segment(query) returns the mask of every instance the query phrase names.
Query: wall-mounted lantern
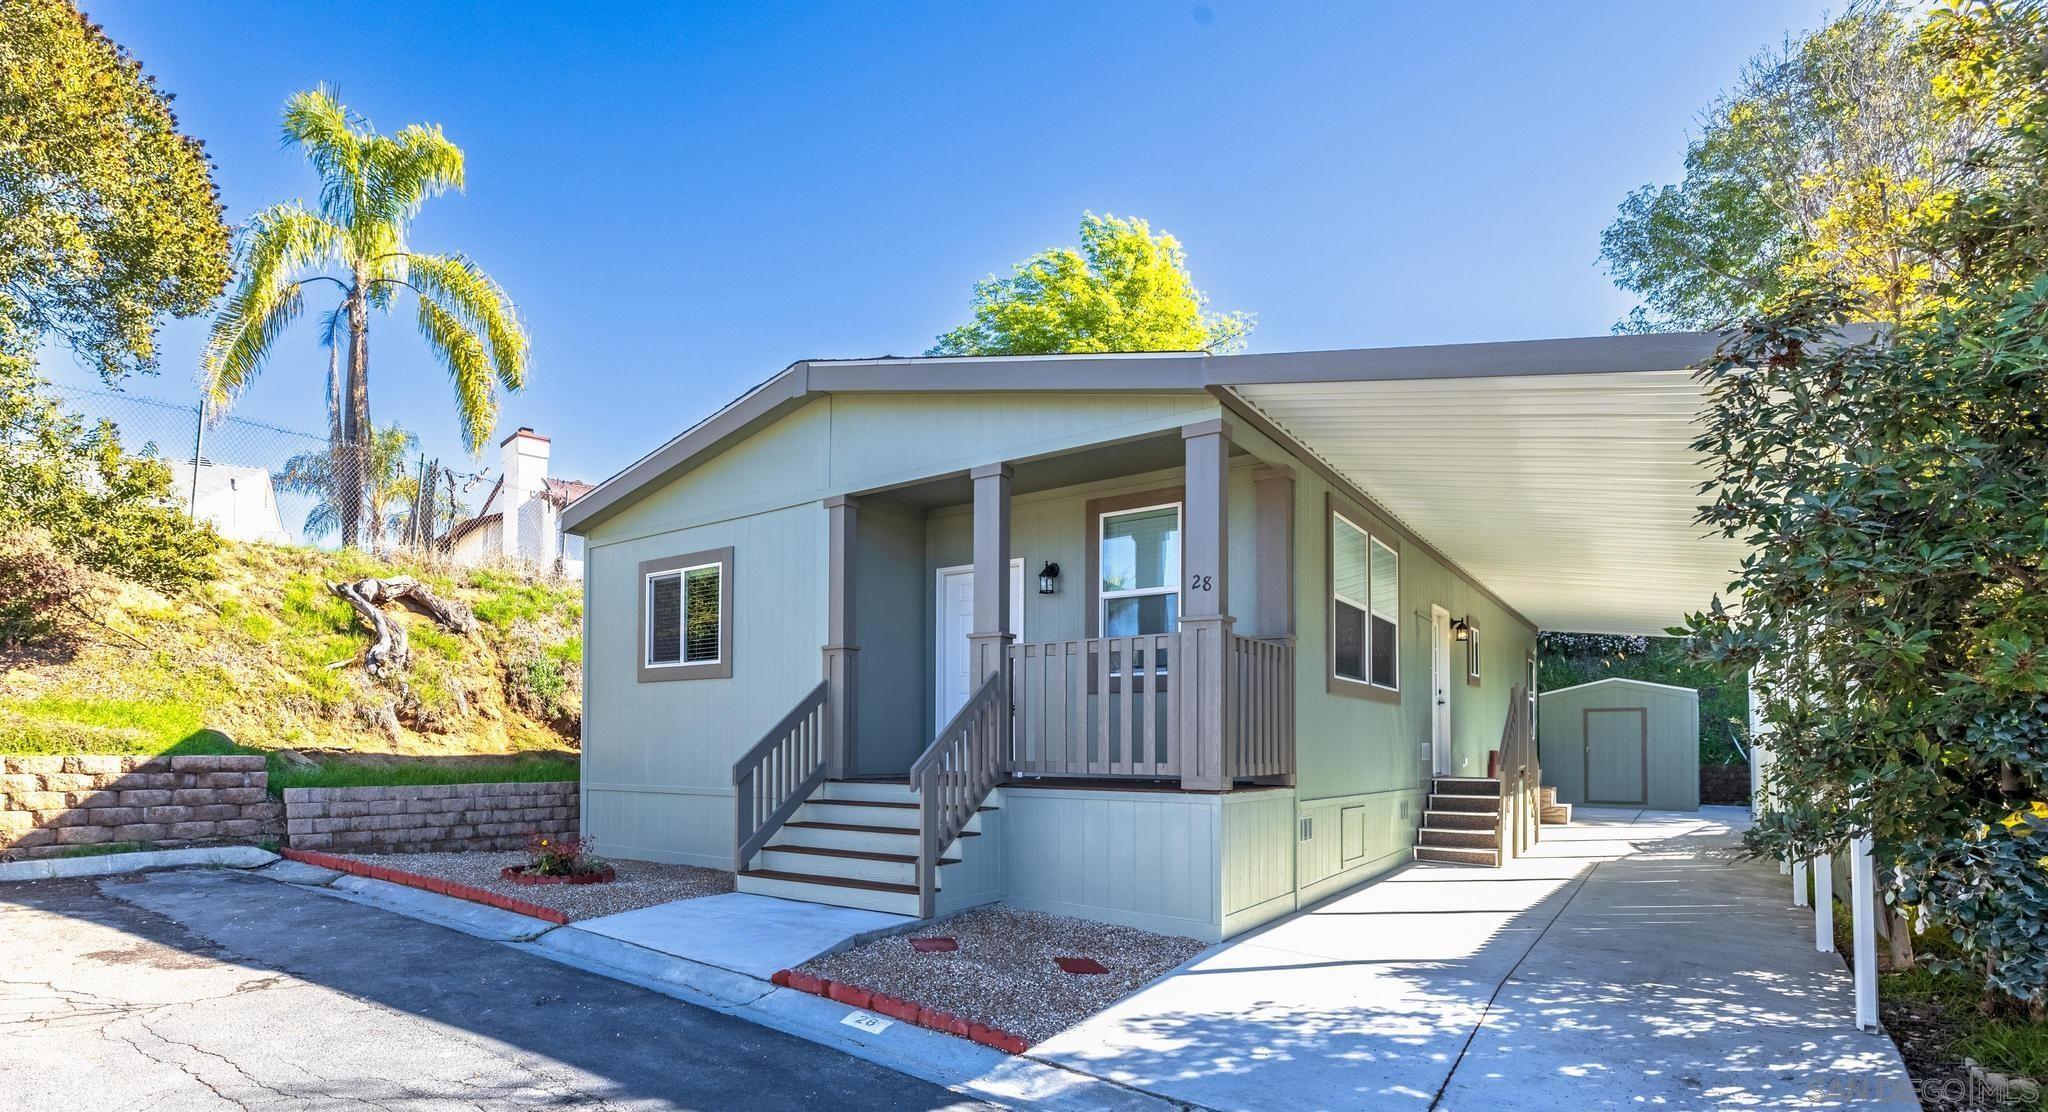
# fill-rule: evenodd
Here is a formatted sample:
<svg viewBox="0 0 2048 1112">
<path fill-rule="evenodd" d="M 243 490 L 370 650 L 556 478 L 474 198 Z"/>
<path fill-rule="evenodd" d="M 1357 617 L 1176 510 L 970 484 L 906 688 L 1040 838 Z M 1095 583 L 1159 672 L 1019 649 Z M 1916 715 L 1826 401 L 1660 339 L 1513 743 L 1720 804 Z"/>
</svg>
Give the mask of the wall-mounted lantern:
<svg viewBox="0 0 2048 1112">
<path fill-rule="evenodd" d="M 1044 595 L 1054 595 L 1057 590 L 1057 583 L 1060 573 L 1059 564 L 1052 562 L 1046 562 L 1039 573 L 1039 594 Z"/>
<path fill-rule="evenodd" d="M 1453 618 L 1452 627 L 1454 640 L 1458 642 L 1466 642 L 1470 640 L 1471 634 L 1471 626 L 1467 618 Z"/>
</svg>

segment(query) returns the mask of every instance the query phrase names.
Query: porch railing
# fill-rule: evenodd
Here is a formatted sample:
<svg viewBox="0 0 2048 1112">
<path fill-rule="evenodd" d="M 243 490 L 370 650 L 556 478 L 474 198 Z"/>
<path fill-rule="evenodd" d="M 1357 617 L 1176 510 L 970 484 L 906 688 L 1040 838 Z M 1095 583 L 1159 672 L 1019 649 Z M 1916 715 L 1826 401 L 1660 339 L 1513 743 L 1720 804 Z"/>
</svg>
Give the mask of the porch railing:
<svg viewBox="0 0 2048 1112">
<path fill-rule="evenodd" d="M 1014 771 L 1027 775 L 1172 778 L 1181 775 L 1184 746 L 1176 701 L 1167 696 L 1170 668 L 1180 649 L 1179 633 L 1015 644 L 1009 650 L 1017 717 Z"/>
<path fill-rule="evenodd" d="M 934 915 L 938 862 L 1009 770 L 1011 717 L 1009 691 L 1005 670 L 999 669 L 989 677 L 911 766 L 908 779 L 919 794 L 918 882 L 921 919 Z"/>
<path fill-rule="evenodd" d="M 1204 739 L 1184 716 L 1169 687 L 1186 643 L 1181 633 L 1017 643 L 1008 650 L 1016 718 L 1013 770 L 1029 776 L 1173 779 L 1186 773 L 1196 745 L 1219 745 L 1221 759 L 1204 763 L 1235 777 L 1277 777 L 1294 772 L 1293 647 L 1289 638 L 1228 637 L 1228 659 L 1216 674 L 1226 687 L 1221 736 Z"/>
<path fill-rule="evenodd" d="M 756 744 L 733 764 L 732 777 L 735 793 L 736 821 L 735 871 L 745 870 L 751 857 L 762 848 L 826 778 L 827 752 L 825 709 L 829 685 L 821 682 Z"/>
<path fill-rule="evenodd" d="M 1291 638 L 1257 638 L 1233 635 L 1231 639 L 1232 679 L 1235 684 L 1234 719 L 1226 744 L 1231 746 L 1231 758 L 1226 766 L 1235 777 L 1267 777 L 1291 775 L 1294 771 L 1294 649 Z"/>
<path fill-rule="evenodd" d="M 1540 765 L 1534 738 L 1531 702 L 1523 685 L 1515 685 L 1510 692 L 1509 705 L 1499 749 L 1500 834 L 1498 859 L 1503 863 L 1511 857 L 1520 855 L 1536 843 L 1540 833 Z"/>
</svg>

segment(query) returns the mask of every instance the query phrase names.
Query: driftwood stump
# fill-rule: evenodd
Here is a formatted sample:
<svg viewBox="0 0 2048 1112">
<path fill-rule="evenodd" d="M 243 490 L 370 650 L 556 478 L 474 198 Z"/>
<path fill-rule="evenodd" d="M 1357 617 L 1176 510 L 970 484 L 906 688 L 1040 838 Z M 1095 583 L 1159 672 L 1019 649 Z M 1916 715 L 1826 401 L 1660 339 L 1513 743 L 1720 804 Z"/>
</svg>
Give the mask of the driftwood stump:
<svg viewBox="0 0 2048 1112">
<path fill-rule="evenodd" d="M 402 671 L 409 660 L 409 643 L 404 624 L 391 621 L 381 608 L 393 602 L 428 618 L 449 632 L 468 633 L 474 628 L 474 619 L 465 608 L 441 599 L 411 576 L 396 576 L 385 579 L 368 578 L 350 582 L 328 583 L 330 591 L 347 601 L 371 628 L 374 638 L 363 659 L 364 668 L 373 676 L 379 678 Z"/>
</svg>

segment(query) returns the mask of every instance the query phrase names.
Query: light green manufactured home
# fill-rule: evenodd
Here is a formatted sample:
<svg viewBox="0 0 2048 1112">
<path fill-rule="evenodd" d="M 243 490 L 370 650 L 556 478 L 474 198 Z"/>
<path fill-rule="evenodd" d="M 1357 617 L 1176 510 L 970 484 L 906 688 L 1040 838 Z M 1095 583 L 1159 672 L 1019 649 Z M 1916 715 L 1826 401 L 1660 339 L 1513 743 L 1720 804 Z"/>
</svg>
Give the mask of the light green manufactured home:
<svg viewBox="0 0 2048 1112">
<path fill-rule="evenodd" d="M 1607 569 L 1559 564 L 1540 505 L 1504 510 L 1532 480 L 1500 472 L 1500 438 L 1473 439 L 1492 420 L 1513 420 L 1512 398 L 1567 382 L 1665 384 L 1712 348 L 1713 337 L 1691 335 L 1238 357 L 1174 354 L 816 361 L 796 364 L 570 505 L 564 526 L 586 540 L 583 832 L 604 855 L 739 869 L 742 890 L 929 916 L 992 900 L 1211 939 L 1224 938 L 1422 856 L 1494 864 L 1535 838 L 1532 674 L 1539 607 L 1550 606 L 1561 627 L 1630 632 L 1669 624 L 1670 577 L 1685 574 L 1710 593 L 1726 562 L 1639 552 Z M 1674 513 L 1667 484 L 1631 493 L 1624 478 L 1603 512 Z M 1447 553 L 1425 523 L 1448 506 L 1468 521 L 1443 530 L 1470 554 Z M 1663 596 L 1613 597 L 1648 573 Z"/>
</svg>

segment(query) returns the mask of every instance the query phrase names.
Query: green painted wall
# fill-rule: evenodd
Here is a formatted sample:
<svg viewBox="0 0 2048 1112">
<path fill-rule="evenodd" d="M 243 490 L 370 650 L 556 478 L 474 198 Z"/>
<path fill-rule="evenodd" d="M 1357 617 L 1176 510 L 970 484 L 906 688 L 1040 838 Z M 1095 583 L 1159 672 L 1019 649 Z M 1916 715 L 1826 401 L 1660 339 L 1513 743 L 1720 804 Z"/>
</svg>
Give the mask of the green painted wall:
<svg viewBox="0 0 2048 1112">
<path fill-rule="evenodd" d="M 1475 616 L 1482 632 L 1482 683 L 1470 687 L 1463 677 L 1463 649 L 1454 645 L 1450 691 L 1454 763 L 1459 774 L 1484 775 L 1487 752 L 1498 745 L 1512 685 L 1524 682 L 1536 631 L 1513 617 L 1463 576 L 1404 536 L 1400 545 L 1398 670 L 1401 692 L 1397 706 L 1328 692 L 1327 512 L 1331 486 L 1274 442 L 1240 423 L 1235 443 L 1267 460 L 1295 468 L 1295 563 L 1297 786 L 1300 814 L 1313 820 L 1298 846 L 1297 884 L 1307 899 L 1338 890 L 1407 861 L 1427 794 L 1430 733 L 1430 605 L 1442 605 L 1454 616 Z M 1403 535 L 1391 522 L 1368 513 L 1363 524 L 1377 534 Z M 1233 521 L 1233 577 L 1239 562 Z"/>
</svg>

